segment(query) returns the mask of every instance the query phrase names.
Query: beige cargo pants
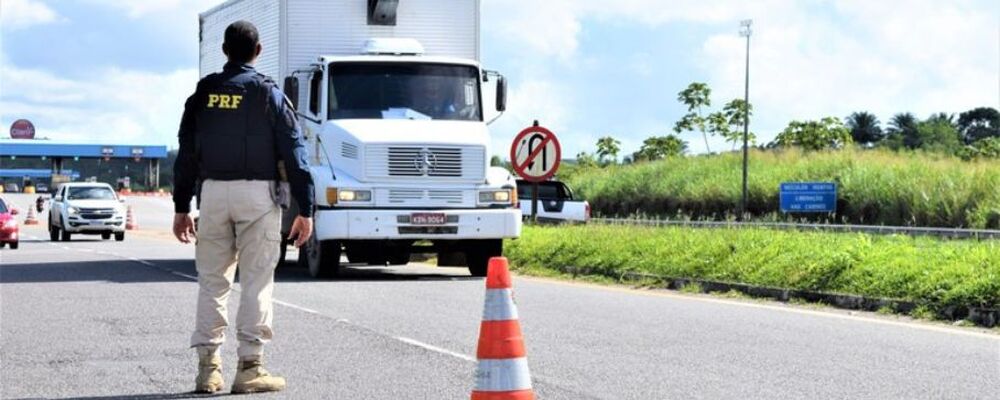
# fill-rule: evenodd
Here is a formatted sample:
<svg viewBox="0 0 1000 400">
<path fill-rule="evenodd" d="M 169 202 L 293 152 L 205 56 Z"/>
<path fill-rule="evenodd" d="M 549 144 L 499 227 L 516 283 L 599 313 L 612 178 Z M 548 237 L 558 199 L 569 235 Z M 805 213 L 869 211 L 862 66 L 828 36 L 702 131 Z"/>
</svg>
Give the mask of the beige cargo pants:
<svg viewBox="0 0 1000 400">
<path fill-rule="evenodd" d="M 202 184 L 196 251 L 196 265 L 199 287 L 196 317 L 196 327 L 191 340 L 192 347 L 206 347 L 217 349 L 225 339 L 225 332 L 228 325 L 227 303 L 239 264 L 240 302 L 236 322 L 239 358 L 243 358 L 262 355 L 263 345 L 272 338 L 272 301 L 274 270 L 279 254 L 281 211 L 272 201 L 269 181 L 223 181 L 207 180 Z"/>
</svg>

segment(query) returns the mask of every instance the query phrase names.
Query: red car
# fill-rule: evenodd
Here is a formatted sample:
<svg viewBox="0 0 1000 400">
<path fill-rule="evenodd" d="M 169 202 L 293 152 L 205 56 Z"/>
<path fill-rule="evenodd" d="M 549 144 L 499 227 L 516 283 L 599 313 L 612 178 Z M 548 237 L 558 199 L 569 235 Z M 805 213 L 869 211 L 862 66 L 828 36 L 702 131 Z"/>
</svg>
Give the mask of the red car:
<svg viewBox="0 0 1000 400">
<path fill-rule="evenodd" d="M 19 225 L 15 217 L 18 213 L 18 211 L 9 206 L 3 199 L 0 199 L 0 248 L 9 243 L 11 249 L 17 249 L 19 245 Z"/>
</svg>

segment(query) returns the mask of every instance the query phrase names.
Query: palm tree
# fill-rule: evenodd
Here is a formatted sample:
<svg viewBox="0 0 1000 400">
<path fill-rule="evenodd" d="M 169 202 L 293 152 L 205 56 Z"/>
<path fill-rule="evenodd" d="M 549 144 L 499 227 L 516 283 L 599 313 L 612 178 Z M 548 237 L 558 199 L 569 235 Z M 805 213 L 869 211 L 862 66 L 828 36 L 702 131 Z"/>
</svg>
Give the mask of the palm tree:
<svg viewBox="0 0 1000 400">
<path fill-rule="evenodd" d="M 890 138 L 895 142 L 897 142 L 909 148 L 917 148 L 920 144 L 919 134 L 917 128 L 919 122 L 911 112 L 897 114 L 888 122 L 889 127 L 887 130 Z"/>
<path fill-rule="evenodd" d="M 857 143 L 864 145 L 869 145 L 881 141 L 885 136 L 880 126 L 880 123 L 876 116 L 867 112 L 864 111 L 851 114 L 846 120 L 846 127 L 850 129 L 853 140 Z"/>
<path fill-rule="evenodd" d="M 610 157 L 614 163 L 617 159 L 617 157 L 620 151 L 621 142 L 610 136 L 601 137 L 597 142 L 597 151 L 598 159 L 602 162 L 604 162 L 606 157 Z"/>
</svg>

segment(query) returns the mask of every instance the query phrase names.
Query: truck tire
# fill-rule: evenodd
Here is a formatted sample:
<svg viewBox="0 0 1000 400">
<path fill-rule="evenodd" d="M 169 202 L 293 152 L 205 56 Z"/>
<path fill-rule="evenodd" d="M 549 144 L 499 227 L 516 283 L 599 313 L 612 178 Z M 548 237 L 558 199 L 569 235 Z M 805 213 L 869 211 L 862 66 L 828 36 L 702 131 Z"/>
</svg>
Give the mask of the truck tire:
<svg viewBox="0 0 1000 400">
<path fill-rule="evenodd" d="M 115 240 L 119 242 L 124 241 L 125 237 L 125 232 L 118 232 L 114 234 Z"/>
<path fill-rule="evenodd" d="M 351 244 L 347 244 L 344 246 L 347 259 L 349 263 L 356 264 L 366 264 L 368 261 L 368 250 L 366 246 L 358 243 L 353 243 Z"/>
<path fill-rule="evenodd" d="M 102 240 L 108 240 L 110 239 L 112 234 L 109 232 L 104 232 L 106 233 L 102 233 L 101 236 Z"/>
<path fill-rule="evenodd" d="M 71 233 L 65 230 L 61 230 L 60 233 L 60 237 L 61 241 L 65 242 L 69 242 L 71 239 Z"/>
<path fill-rule="evenodd" d="M 467 266 L 471 275 L 477 277 L 482 277 L 487 276 L 489 259 L 493 257 L 497 257 L 502 255 L 502 251 L 503 243 L 502 239 L 494 239 L 492 240 L 480 240 L 468 242 L 465 253 L 467 262 Z"/>
<path fill-rule="evenodd" d="M 304 247 L 300 249 L 299 263 L 308 270 L 310 275 L 315 278 L 331 278 L 340 274 L 340 262 L 341 248 L 339 242 L 334 240 L 319 241 L 314 233 Z"/>
<path fill-rule="evenodd" d="M 15 241 L 10 243 L 9 246 L 11 250 L 15 250 L 18 249 L 19 245 L 19 241 Z"/>
</svg>

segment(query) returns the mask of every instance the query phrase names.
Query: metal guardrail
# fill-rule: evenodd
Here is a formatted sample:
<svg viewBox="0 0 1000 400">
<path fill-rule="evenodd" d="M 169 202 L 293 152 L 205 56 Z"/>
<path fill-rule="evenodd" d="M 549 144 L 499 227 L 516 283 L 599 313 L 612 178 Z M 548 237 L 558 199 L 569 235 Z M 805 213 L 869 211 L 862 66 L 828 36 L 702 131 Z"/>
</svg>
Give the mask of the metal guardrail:
<svg viewBox="0 0 1000 400">
<path fill-rule="evenodd" d="M 1000 230 L 917 227 L 866 225 L 816 224 L 806 223 L 756 222 L 659 220 L 616 218 L 592 218 L 589 222 L 610 225 L 666 226 L 705 228 L 767 228 L 787 230 L 808 230 L 838 232 L 850 232 L 880 234 L 898 234 L 916 236 L 929 236 L 949 238 L 1000 239 Z"/>
</svg>

